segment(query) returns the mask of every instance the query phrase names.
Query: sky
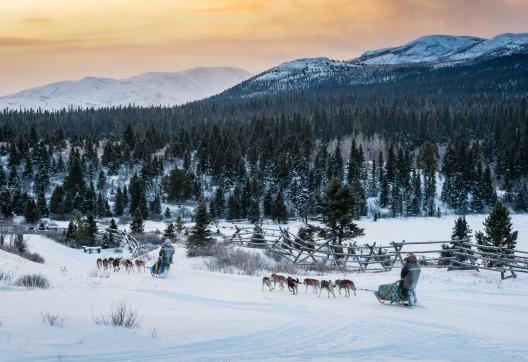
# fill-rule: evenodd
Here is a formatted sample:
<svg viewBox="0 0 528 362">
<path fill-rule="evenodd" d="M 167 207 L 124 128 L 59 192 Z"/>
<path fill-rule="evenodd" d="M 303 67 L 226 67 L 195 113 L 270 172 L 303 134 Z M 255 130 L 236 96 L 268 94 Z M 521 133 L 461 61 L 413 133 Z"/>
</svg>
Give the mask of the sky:
<svg viewBox="0 0 528 362">
<path fill-rule="evenodd" d="M 422 35 L 437 34 L 466 35 L 488 37 L 507 32 L 528 32 L 528 0 L 214 0 L 0 0 L 0 95 L 56 81 L 82 78 L 88 76 L 123 78 L 150 71 L 177 71 L 199 66 L 235 66 L 257 73 L 285 61 L 306 57 L 326 56 L 335 59 L 351 59 L 368 50 L 401 45 Z"/>
</svg>

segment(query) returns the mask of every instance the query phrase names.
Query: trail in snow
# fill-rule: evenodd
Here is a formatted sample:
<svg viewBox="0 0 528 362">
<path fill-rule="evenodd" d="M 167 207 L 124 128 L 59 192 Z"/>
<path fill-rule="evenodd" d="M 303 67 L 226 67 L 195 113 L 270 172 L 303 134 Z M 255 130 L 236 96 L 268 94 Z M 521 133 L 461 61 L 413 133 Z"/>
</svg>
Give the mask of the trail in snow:
<svg viewBox="0 0 528 362">
<path fill-rule="evenodd" d="M 359 292 L 357 297 L 346 298 L 336 293 L 337 298 L 318 297 L 301 287 L 298 295 L 292 295 L 286 290 L 261 291 L 260 277 L 254 277 L 208 272 L 195 269 L 203 260 L 186 258 L 183 247 L 177 247 L 175 262 L 167 279 L 154 279 L 147 273 L 110 273 L 110 278 L 94 278 L 89 276 L 97 258 L 112 253 L 90 254 L 63 246 L 41 236 L 30 236 L 30 249 L 42 253 L 47 263 L 41 266 L 0 251 L 0 269 L 17 273 L 40 272 L 50 279 L 52 289 L 31 291 L 15 288 L 0 291 L 0 361 L 106 361 L 115 360 L 206 361 L 229 360 L 237 361 L 360 360 L 393 361 L 413 359 L 436 361 L 497 361 L 526 360 L 528 356 L 528 337 L 525 332 L 528 321 L 528 276 L 521 274 L 517 280 L 500 281 L 497 273 L 424 269 L 418 290 L 418 300 L 423 307 L 412 310 L 382 306 L 370 292 Z M 96 325 L 92 319 L 120 301 L 125 301 L 142 315 L 141 327 L 134 330 Z M 380 284 L 397 280 L 399 274 L 396 270 L 389 273 L 347 275 L 360 288 L 374 289 Z M 41 321 L 41 314 L 47 311 L 63 315 L 66 319 L 64 328 L 46 326 Z M 149 337 L 154 328 L 160 333 L 158 338 Z M 325 276 L 334 279 L 343 275 Z"/>
</svg>

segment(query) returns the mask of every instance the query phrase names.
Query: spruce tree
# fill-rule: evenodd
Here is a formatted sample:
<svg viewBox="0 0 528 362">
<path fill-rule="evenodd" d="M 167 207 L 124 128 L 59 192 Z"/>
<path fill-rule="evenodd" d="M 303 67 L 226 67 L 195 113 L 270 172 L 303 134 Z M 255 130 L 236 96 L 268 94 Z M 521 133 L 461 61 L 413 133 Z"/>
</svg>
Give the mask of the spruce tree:
<svg viewBox="0 0 528 362">
<path fill-rule="evenodd" d="M 86 237 L 87 241 L 89 241 L 91 245 L 93 245 L 95 241 L 95 236 L 97 232 L 97 224 L 93 214 L 92 213 L 88 213 L 88 215 L 86 219 Z"/>
<path fill-rule="evenodd" d="M 171 213 L 169 207 L 166 207 L 165 211 L 164 212 L 164 218 L 166 219 L 170 219 L 171 217 Z"/>
<path fill-rule="evenodd" d="M 463 263 L 468 260 L 469 256 L 472 252 L 464 249 L 470 249 L 471 247 L 470 243 L 472 231 L 469 227 L 464 215 L 455 220 L 455 224 L 452 231 L 451 239 L 452 241 L 450 246 L 443 248 L 450 254 L 445 256 L 449 256 L 454 257 L 455 263 L 452 265 L 461 266 L 455 262 L 457 261 Z M 456 251 L 456 254 L 453 254 L 452 251 Z"/>
<path fill-rule="evenodd" d="M 37 207 L 39 211 L 41 216 L 47 216 L 49 215 L 49 211 L 47 205 L 45 197 L 44 192 L 40 192 L 37 199 Z"/>
<path fill-rule="evenodd" d="M 241 218 L 240 211 L 240 205 L 237 194 L 234 192 L 229 196 L 227 204 L 227 220 L 237 220 Z"/>
<path fill-rule="evenodd" d="M 62 187 L 61 186 L 57 186 L 53 191 L 51 197 L 50 196 L 49 208 L 51 213 L 57 215 L 62 215 L 65 213 L 64 196 L 64 191 Z"/>
<path fill-rule="evenodd" d="M 178 215 L 176 219 L 175 226 L 175 228 L 178 234 L 182 234 L 185 229 L 185 224 L 184 224 L 180 215 Z"/>
<path fill-rule="evenodd" d="M 270 189 L 269 188 L 264 197 L 263 204 L 263 213 L 265 218 L 271 218 L 273 213 L 273 199 L 272 194 Z"/>
<path fill-rule="evenodd" d="M 109 228 L 111 231 L 111 233 L 116 232 L 118 229 L 118 227 L 114 218 L 112 218 L 110 222 Z"/>
<path fill-rule="evenodd" d="M 222 218 L 224 215 L 225 206 L 224 193 L 222 187 L 219 186 L 216 190 L 214 200 L 216 215 L 218 218 Z"/>
<path fill-rule="evenodd" d="M 143 219 L 141 211 L 139 207 L 137 208 L 136 208 L 133 214 L 133 218 L 131 223 L 130 225 L 131 233 L 138 234 L 142 234 L 144 231 Z"/>
<path fill-rule="evenodd" d="M 101 169 L 99 173 L 97 185 L 97 189 L 101 191 L 105 189 L 106 185 L 106 177 L 104 171 Z"/>
<path fill-rule="evenodd" d="M 120 187 L 117 188 L 115 199 L 114 202 L 114 214 L 117 216 L 122 216 L 124 213 L 124 198 L 123 193 Z"/>
<path fill-rule="evenodd" d="M 169 223 L 164 231 L 164 235 L 163 233 L 164 238 L 166 238 L 172 240 L 175 238 L 175 228 L 173 223 Z"/>
<path fill-rule="evenodd" d="M 26 201 L 24 208 L 24 214 L 25 222 L 28 223 L 32 224 L 37 223 L 40 219 L 40 213 L 35 202 L 33 198 L 28 198 Z"/>
<path fill-rule="evenodd" d="M 188 238 L 186 243 L 188 256 L 197 256 L 203 254 L 207 254 L 207 248 L 213 244 L 213 240 L 210 236 L 210 232 L 208 228 L 210 221 L 205 202 L 202 198 L 199 202 L 196 209 L 195 218 L 195 224 L 194 229 L 192 233 Z"/>
<path fill-rule="evenodd" d="M 253 196 L 250 200 L 250 205 L 248 211 L 247 219 L 253 224 L 256 224 L 260 219 L 260 209 L 259 200 L 254 197 Z"/>
<path fill-rule="evenodd" d="M 272 220 L 280 224 L 284 224 L 288 222 L 288 212 L 285 204 L 284 201 L 283 195 L 281 191 L 279 191 L 273 203 L 272 216 Z"/>
<path fill-rule="evenodd" d="M 320 222 L 326 227 L 321 228 L 319 234 L 321 237 L 331 241 L 332 243 L 341 245 L 344 240 L 356 238 L 364 234 L 363 229 L 358 227 L 353 221 L 354 216 L 353 212 L 354 208 L 354 202 L 351 190 L 348 185 L 342 185 L 338 178 L 332 178 L 326 190 L 323 200 L 321 200 L 319 207 L 321 214 Z"/>
<path fill-rule="evenodd" d="M 488 247 L 502 248 L 503 252 L 510 253 L 515 249 L 518 232 L 512 230 L 511 218 L 508 211 L 501 202 L 497 202 L 487 218 L 484 220 L 484 232 L 480 231 L 476 232 L 475 238 L 482 251 L 488 253 L 497 253 L 500 258 L 502 254 L 501 252 L 502 251 Z M 492 262 L 487 265 L 492 265 L 499 264 L 499 262 Z"/>
</svg>

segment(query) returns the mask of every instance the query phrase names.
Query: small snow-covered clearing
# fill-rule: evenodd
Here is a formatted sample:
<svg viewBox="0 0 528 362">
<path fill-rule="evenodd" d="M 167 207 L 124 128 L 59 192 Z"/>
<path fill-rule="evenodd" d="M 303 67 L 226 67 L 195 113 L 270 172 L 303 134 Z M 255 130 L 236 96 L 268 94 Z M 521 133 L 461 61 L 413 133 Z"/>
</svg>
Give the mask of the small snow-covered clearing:
<svg viewBox="0 0 528 362">
<path fill-rule="evenodd" d="M 261 278 L 210 272 L 199 269 L 203 259 L 187 259 L 183 247 L 177 246 L 172 269 L 166 279 L 155 279 L 147 272 L 110 272 L 109 278 L 93 276 L 97 258 L 111 256 L 111 250 L 98 254 L 88 254 L 64 246 L 42 236 L 27 236 L 30 250 L 40 253 L 47 262 L 36 264 L 0 250 L 0 270 L 12 272 L 15 276 L 27 273 L 41 273 L 49 279 L 52 288 L 30 290 L 0 284 L 0 361 L 135 361 L 148 360 L 171 361 L 279 361 L 319 360 L 323 361 L 352 360 L 395 361 L 412 359 L 434 361 L 507 361 L 528 359 L 528 275 L 520 274 L 518 278 L 501 281 L 499 273 L 424 269 L 417 291 L 420 306 L 413 310 L 381 305 L 370 292 L 359 291 L 356 297 L 346 298 L 336 292 L 337 298 L 317 297 L 300 285 L 298 295 L 292 295 L 286 290 L 261 291 Z M 419 230 L 432 232 L 429 240 L 449 238 L 452 219 L 412 220 L 363 222 L 370 240 L 388 241 L 392 239 L 414 241 Z M 112 306 L 124 301 L 141 315 L 140 327 L 135 329 L 98 325 L 93 320 L 102 314 L 108 314 Z M 399 270 L 388 273 L 371 273 L 347 275 L 359 288 L 374 289 L 379 285 L 399 279 Z M 514 228 L 519 229 L 520 244 L 526 249 L 526 217 L 513 217 Z M 48 313 L 64 317 L 64 327 L 50 326 L 42 323 L 42 314 Z M 343 278 L 342 274 L 323 277 L 329 279 Z"/>
</svg>

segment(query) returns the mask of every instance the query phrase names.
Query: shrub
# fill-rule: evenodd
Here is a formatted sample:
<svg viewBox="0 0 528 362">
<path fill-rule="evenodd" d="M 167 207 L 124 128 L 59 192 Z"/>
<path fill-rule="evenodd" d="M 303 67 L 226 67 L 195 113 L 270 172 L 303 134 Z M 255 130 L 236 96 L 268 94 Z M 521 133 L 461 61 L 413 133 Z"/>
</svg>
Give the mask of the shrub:
<svg viewBox="0 0 528 362">
<path fill-rule="evenodd" d="M 46 277 L 42 275 L 38 274 L 27 274 L 22 276 L 21 276 L 15 281 L 15 285 L 19 286 L 23 286 L 27 288 L 33 288 L 35 287 L 45 289 L 49 288 L 50 284 Z"/>
<path fill-rule="evenodd" d="M 64 325 L 64 317 L 57 315 L 50 314 L 49 312 L 44 313 L 41 313 L 42 318 L 42 322 L 47 325 L 52 326 L 63 327 Z"/>
<path fill-rule="evenodd" d="M 5 272 L 2 270 L 0 270 L 0 281 L 4 281 L 8 283 L 12 280 L 12 275 L 11 273 Z"/>
<path fill-rule="evenodd" d="M 34 262 L 40 263 L 44 263 L 44 258 L 37 253 L 33 253 L 28 251 L 27 246 L 22 234 L 17 234 L 15 235 L 11 235 L 10 239 L 6 242 L 4 234 L 0 238 L 0 249 L 10 253 L 15 254 L 21 257 Z"/>
<path fill-rule="evenodd" d="M 112 307 L 110 315 L 101 315 L 94 320 L 96 324 L 99 324 L 109 326 L 131 328 L 131 329 L 139 327 L 140 323 L 140 317 L 138 312 L 123 302 L 117 305 Z"/>
<path fill-rule="evenodd" d="M 266 253 L 251 252 L 240 249 L 230 249 L 224 244 L 218 243 L 206 249 L 208 256 L 212 257 L 204 263 L 207 270 L 228 273 L 234 273 L 248 275 L 255 275 L 262 271 L 279 272 L 287 272 L 293 274 L 297 272 L 295 265 L 290 262 L 283 260 L 278 261 L 270 258 Z"/>
</svg>

